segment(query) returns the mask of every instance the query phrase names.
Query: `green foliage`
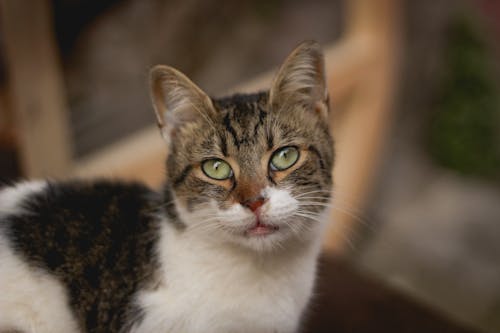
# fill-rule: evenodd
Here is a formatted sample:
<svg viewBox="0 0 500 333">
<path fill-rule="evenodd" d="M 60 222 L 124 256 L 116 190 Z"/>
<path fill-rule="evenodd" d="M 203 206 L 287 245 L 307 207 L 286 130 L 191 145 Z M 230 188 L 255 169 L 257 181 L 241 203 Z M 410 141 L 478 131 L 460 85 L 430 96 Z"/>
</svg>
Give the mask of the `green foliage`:
<svg viewBox="0 0 500 333">
<path fill-rule="evenodd" d="M 440 164 L 465 174 L 496 179 L 500 181 L 500 104 L 491 53 L 488 49 L 488 45 L 470 17 L 464 16 L 458 16 L 451 24 L 445 53 L 444 74 L 433 114 L 429 135 L 429 147 L 432 157 Z"/>
</svg>

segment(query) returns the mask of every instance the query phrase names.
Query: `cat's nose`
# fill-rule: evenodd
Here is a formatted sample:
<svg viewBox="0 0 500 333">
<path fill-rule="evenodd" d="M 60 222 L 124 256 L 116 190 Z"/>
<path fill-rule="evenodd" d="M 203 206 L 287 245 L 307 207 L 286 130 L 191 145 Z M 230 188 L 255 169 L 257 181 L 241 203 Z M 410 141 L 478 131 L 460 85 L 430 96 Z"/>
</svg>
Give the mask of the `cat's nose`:
<svg viewBox="0 0 500 333">
<path fill-rule="evenodd" d="M 247 200 L 242 203 L 242 205 L 248 208 L 253 212 L 255 212 L 265 203 L 266 199 L 263 197 L 257 197 L 259 198 L 254 198 Z"/>
</svg>

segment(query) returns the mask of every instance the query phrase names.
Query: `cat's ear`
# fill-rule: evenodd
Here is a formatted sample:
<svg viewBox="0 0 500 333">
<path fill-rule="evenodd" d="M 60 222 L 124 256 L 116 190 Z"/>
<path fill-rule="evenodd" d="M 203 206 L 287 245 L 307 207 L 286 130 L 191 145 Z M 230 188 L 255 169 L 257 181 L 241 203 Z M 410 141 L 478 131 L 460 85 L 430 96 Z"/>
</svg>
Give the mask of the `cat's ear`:
<svg viewBox="0 0 500 333">
<path fill-rule="evenodd" d="M 193 122 L 205 116 L 213 110 L 213 105 L 209 96 L 181 72 L 171 67 L 162 65 L 157 65 L 151 70 L 150 74 L 151 96 L 157 119 L 157 123 L 167 144 L 175 134 L 175 130 L 190 122 Z"/>
<path fill-rule="evenodd" d="M 269 101 L 272 109 L 289 108 L 295 105 L 300 105 L 308 109 L 315 111 L 325 117 L 327 117 L 328 103 L 328 96 L 326 84 L 323 54 L 320 46 L 317 42 L 311 41 L 305 41 L 293 50 L 285 60 L 278 72 L 274 80 L 270 90 Z"/>
</svg>

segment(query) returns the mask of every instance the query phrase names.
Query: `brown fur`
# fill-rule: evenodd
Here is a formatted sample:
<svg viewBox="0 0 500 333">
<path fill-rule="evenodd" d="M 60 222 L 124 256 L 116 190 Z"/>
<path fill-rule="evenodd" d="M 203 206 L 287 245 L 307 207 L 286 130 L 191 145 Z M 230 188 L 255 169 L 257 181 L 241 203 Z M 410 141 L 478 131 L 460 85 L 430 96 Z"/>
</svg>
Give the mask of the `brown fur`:
<svg viewBox="0 0 500 333">
<path fill-rule="evenodd" d="M 303 236 L 325 207 L 330 196 L 333 160 L 333 145 L 327 121 L 327 102 L 321 53 L 318 44 L 307 42 L 300 45 L 287 59 L 281 68 L 269 92 L 246 95 L 237 95 L 222 99 L 211 99 L 180 72 L 165 66 L 156 67 L 152 73 L 152 94 L 159 125 L 169 146 L 167 165 L 167 181 L 162 198 L 142 185 L 107 181 L 51 183 L 42 191 L 32 194 L 21 203 L 22 213 L 9 215 L 1 220 L 0 229 L 16 254 L 35 267 L 55 276 L 67 289 L 70 305 L 82 331 L 95 332 L 119 332 L 140 321 L 147 309 L 140 308 L 134 301 L 137 291 L 155 288 L 163 281 L 157 254 L 163 222 L 167 221 L 176 227 L 176 232 L 189 232 L 190 228 L 183 220 L 185 210 L 205 213 L 200 205 L 213 200 L 221 210 L 231 207 L 255 210 L 262 204 L 263 189 L 268 187 L 280 189 L 295 200 L 297 215 L 289 215 L 290 224 L 303 223 L 303 232 L 293 234 L 290 227 L 290 235 Z M 287 169 L 278 171 L 270 166 L 273 153 L 286 146 L 294 146 L 299 152 L 298 160 Z M 231 166 L 233 173 L 228 179 L 214 180 L 201 170 L 204 161 L 214 158 L 222 159 Z M 254 249 L 273 249 L 274 244 L 261 242 Z M 303 194 L 315 190 L 314 198 L 304 199 Z M 283 235 L 285 228 L 273 235 Z M 234 204 L 239 203 L 246 208 Z"/>
<path fill-rule="evenodd" d="M 305 42 L 290 54 L 279 71 L 270 91 L 251 95 L 236 95 L 222 99 L 210 99 L 193 83 L 178 71 L 166 66 L 155 67 L 152 73 L 153 100 L 160 125 L 166 134 L 170 149 L 167 165 L 167 170 L 177 196 L 189 209 L 215 198 L 220 207 L 227 207 L 236 202 L 242 203 L 256 198 L 265 186 L 291 187 L 293 194 L 315 189 L 328 189 L 331 185 L 331 171 L 333 164 L 333 144 L 327 121 L 328 106 L 324 77 L 323 60 L 319 46 L 313 42 Z M 269 168 L 269 160 L 275 150 L 286 146 L 296 146 L 300 152 L 299 161 L 291 168 L 281 171 L 274 171 Z M 218 157 L 229 163 L 234 172 L 234 178 L 222 181 L 210 179 L 200 171 L 201 161 Z"/>
</svg>

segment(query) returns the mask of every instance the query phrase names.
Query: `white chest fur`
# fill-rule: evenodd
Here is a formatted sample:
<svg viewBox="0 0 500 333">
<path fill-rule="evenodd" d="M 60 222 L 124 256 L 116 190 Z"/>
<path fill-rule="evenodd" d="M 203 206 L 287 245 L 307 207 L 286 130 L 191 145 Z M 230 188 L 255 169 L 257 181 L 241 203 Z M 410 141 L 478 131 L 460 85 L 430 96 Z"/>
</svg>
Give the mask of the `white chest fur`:
<svg viewBox="0 0 500 333">
<path fill-rule="evenodd" d="M 301 314 L 310 297 L 314 279 L 316 257 L 319 250 L 319 242 L 278 253 L 272 253 L 256 255 L 243 250 L 217 244 L 195 241 L 166 225 L 163 229 L 160 250 L 160 259 L 164 272 L 164 281 L 160 287 L 153 291 L 141 292 L 136 299 L 146 314 L 140 324 L 134 328 L 132 332 L 207 332 L 294 332 L 297 328 Z"/>
</svg>

